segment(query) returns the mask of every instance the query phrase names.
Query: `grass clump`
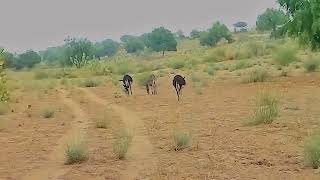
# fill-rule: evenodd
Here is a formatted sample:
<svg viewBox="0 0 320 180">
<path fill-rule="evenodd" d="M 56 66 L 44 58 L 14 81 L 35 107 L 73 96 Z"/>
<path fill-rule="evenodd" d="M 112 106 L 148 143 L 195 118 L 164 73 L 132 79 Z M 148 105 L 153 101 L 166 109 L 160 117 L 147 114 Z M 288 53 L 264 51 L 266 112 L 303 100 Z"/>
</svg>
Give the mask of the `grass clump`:
<svg viewBox="0 0 320 180">
<path fill-rule="evenodd" d="M 94 79 L 86 79 L 84 80 L 79 84 L 83 87 L 95 87 L 99 86 L 100 83 L 98 83 L 100 82 Z"/>
<path fill-rule="evenodd" d="M 54 117 L 55 113 L 53 110 L 48 109 L 44 109 L 43 111 L 42 109 L 42 117 L 47 119 L 52 118 Z"/>
<path fill-rule="evenodd" d="M 191 139 L 192 139 L 191 133 L 187 132 L 176 132 L 176 134 L 175 132 L 173 136 L 174 144 L 174 150 L 176 151 L 184 149 L 190 147 L 191 143 Z"/>
<path fill-rule="evenodd" d="M 34 79 L 38 80 L 47 79 L 49 78 L 49 74 L 43 71 L 38 71 L 34 72 Z"/>
<path fill-rule="evenodd" d="M 185 59 L 181 58 L 177 59 L 170 60 L 168 66 L 173 69 L 180 69 L 184 68 L 186 64 Z"/>
<path fill-rule="evenodd" d="M 80 163 L 84 161 L 88 158 L 88 150 L 86 145 L 82 139 L 80 138 L 75 138 L 68 142 L 67 145 L 65 152 L 66 160 L 66 164 L 71 164 Z"/>
<path fill-rule="evenodd" d="M 320 63 L 320 61 L 318 59 L 314 58 L 310 58 L 310 59 L 304 62 L 304 68 L 305 68 L 307 72 L 316 72 L 314 71 L 318 70 Z"/>
<path fill-rule="evenodd" d="M 235 70 L 245 69 L 250 67 L 253 66 L 249 63 L 248 62 L 247 60 L 239 60 L 235 65 L 232 70 L 234 71 Z"/>
<path fill-rule="evenodd" d="M 8 113 L 9 109 L 9 107 L 7 103 L 1 102 L 0 103 L 0 115 L 4 115 Z"/>
<path fill-rule="evenodd" d="M 96 121 L 96 128 L 105 129 L 109 127 L 111 120 L 111 114 L 110 116 L 109 112 L 106 112 L 103 116 L 98 118 Z"/>
<path fill-rule="evenodd" d="M 275 52 L 275 54 L 274 59 L 277 64 L 283 66 L 287 66 L 293 62 L 297 61 L 297 52 L 296 48 L 295 48 L 288 46 L 284 46 L 280 48 Z"/>
<path fill-rule="evenodd" d="M 304 158 L 307 165 L 313 167 L 311 168 L 318 169 L 320 166 L 320 133 L 318 132 L 317 132 L 306 140 L 304 147 Z"/>
<path fill-rule="evenodd" d="M 116 140 L 113 144 L 113 151 L 115 155 L 116 155 L 118 159 L 124 159 L 129 148 L 132 142 L 133 136 L 131 132 L 127 130 L 122 132 L 118 135 L 117 136 Z"/>
<path fill-rule="evenodd" d="M 207 75 L 214 76 L 215 72 L 215 68 L 213 64 L 211 64 L 204 70 L 209 74 Z"/>
<path fill-rule="evenodd" d="M 137 75 L 135 79 L 136 79 L 137 84 L 140 86 L 145 86 L 146 83 L 149 78 L 150 78 L 151 74 L 150 72 L 144 72 L 146 73 L 141 73 Z"/>
<path fill-rule="evenodd" d="M 244 81 L 248 83 L 260 82 L 264 82 L 270 77 L 269 73 L 265 70 L 261 69 L 256 69 L 252 71 L 251 71 L 248 76 L 246 80 Z"/>
<path fill-rule="evenodd" d="M 275 118 L 279 115 L 279 97 L 267 91 L 265 91 L 258 95 L 257 99 L 256 100 L 256 107 L 254 112 L 254 116 L 253 121 L 249 124 L 253 125 L 264 124 L 269 124 L 273 122 Z"/>
</svg>

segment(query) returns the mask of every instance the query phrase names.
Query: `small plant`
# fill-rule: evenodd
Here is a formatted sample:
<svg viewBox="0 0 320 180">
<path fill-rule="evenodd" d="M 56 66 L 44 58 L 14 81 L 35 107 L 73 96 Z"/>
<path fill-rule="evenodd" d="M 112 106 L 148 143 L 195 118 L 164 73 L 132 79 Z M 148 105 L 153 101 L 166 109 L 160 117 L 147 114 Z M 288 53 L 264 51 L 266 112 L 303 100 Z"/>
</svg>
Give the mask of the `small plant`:
<svg viewBox="0 0 320 180">
<path fill-rule="evenodd" d="M 169 64 L 169 67 L 173 69 L 183 69 L 181 68 L 185 67 L 186 64 L 185 59 L 181 58 L 173 60 L 170 60 Z"/>
<path fill-rule="evenodd" d="M 0 102 L 0 115 L 4 115 L 8 113 L 9 109 L 9 107 L 7 103 Z"/>
<path fill-rule="evenodd" d="M 178 132 L 173 135 L 174 145 L 174 150 L 176 151 L 184 149 L 190 147 L 191 143 L 191 139 L 192 139 L 191 133 L 187 132 Z"/>
<path fill-rule="evenodd" d="M 304 155 L 305 161 L 307 165 L 313 167 L 311 168 L 318 169 L 320 166 L 320 133 L 318 132 L 316 133 L 306 140 L 304 147 Z"/>
<path fill-rule="evenodd" d="M 256 108 L 255 108 L 253 121 L 251 123 L 252 125 L 265 124 L 269 124 L 273 122 L 275 118 L 279 115 L 279 100 L 278 96 L 274 95 L 267 91 L 265 91 L 258 95 L 257 99 L 256 100 Z"/>
<path fill-rule="evenodd" d="M 258 82 L 264 82 L 269 78 L 269 74 L 266 70 L 260 69 L 257 69 L 253 70 L 253 71 L 249 73 L 249 75 L 245 81 L 245 82 L 249 83 Z"/>
<path fill-rule="evenodd" d="M 47 79 L 49 78 L 49 74 L 43 71 L 37 71 L 34 73 L 34 77 L 36 80 Z"/>
<path fill-rule="evenodd" d="M 304 62 L 304 68 L 305 68 L 307 72 L 314 72 L 319 68 L 320 62 L 318 59 L 314 58 L 310 58 L 310 59 Z"/>
<path fill-rule="evenodd" d="M 213 66 L 212 64 L 208 66 L 205 70 L 210 76 L 213 76 L 215 73 L 215 69 L 214 64 Z"/>
<path fill-rule="evenodd" d="M 55 113 L 53 110 L 48 109 L 44 109 L 42 112 L 42 117 L 47 119 L 52 118 L 54 117 Z"/>
<path fill-rule="evenodd" d="M 111 119 L 111 116 L 108 112 L 106 113 L 101 117 L 97 119 L 96 124 L 96 128 L 98 128 L 105 129 L 109 127 Z"/>
<path fill-rule="evenodd" d="M 81 138 L 73 138 L 69 143 L 68 141 L 67 146 L 65 152 L 66 160 L 66 164 L 71 164 L 80 163 L 84 161 L 88 158 L 88 151 L 87 147 L 84 142 Z"/>
<path fill-rule="evenodd" d="M 279 48 L 275 53 L 274 59 L 277 64 L 283 66 L 287 66 L 293 62 L 297 61 L 297 52 L 295 48 L 291 47 L 284 47 L 286 46 Z"/>
<path fill-rule="evenodd" d="M 132 133 L 127 130 L 121 132 L 116 139 L 116 140 L 113 144 L 113 151 L 115 155 L 116 155 L 118 159 L 124 159 L 129 148 L 131 144 L 133 137 Z"/>
<path fill-rule="evenodd" d="M 81 82 L 81 86 L 86 87 L 95 87 L 99 86 L 99 82 L 97 80 L 91 79 L 87 79 Z"/>
<path fill-rule="evenodd" d="M 235 71 L 233 70 L 245 69 L 251 67 L 252 65 L 247 62 L 249 61 L 243 60 L 239 60 L 236 64 L 232 70 Z"/>
</svg>

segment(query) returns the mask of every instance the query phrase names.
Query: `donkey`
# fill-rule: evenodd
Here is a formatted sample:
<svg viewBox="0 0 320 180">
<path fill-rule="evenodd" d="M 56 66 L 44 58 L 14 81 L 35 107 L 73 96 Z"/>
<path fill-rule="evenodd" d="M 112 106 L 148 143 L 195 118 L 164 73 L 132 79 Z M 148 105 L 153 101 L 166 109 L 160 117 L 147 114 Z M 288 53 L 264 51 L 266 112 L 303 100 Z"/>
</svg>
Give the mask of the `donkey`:
<svg viewBox="0 0 320 180">
<path fill-rule="evenodd" d="M 179 102 L 180 98 L 181 91 L 184 85 L 185 87 L 186 83 L 185 77 L 183 77 L 180 75 L 176 75 L 173 80 L 173 85 L 176 91 L 178 99 Z"/>
<path fill-rule="evenodd" d="M 157 93 L 157 88 L 156 81 L 156 77 L 153 73 L 152 76 L 151 74 L 148 80 L 147 80 L 145 84 L 146 88 L 148 94 L 150 94 L 150 88 L 151 90 L 152 95 L 158 94 Z"/>
<path fill-rule="evenodd" d="M 133 80 L 131 76 L 129 75 L 124 75 L 123 79 L 118 81 L 122 81 L 123 82 L 123 86 L 125 89 L 127 95 L 130 95 L 130 92 L 132 96 L 132 90 L 131 86 L 133 82 Z"/>
</svg>

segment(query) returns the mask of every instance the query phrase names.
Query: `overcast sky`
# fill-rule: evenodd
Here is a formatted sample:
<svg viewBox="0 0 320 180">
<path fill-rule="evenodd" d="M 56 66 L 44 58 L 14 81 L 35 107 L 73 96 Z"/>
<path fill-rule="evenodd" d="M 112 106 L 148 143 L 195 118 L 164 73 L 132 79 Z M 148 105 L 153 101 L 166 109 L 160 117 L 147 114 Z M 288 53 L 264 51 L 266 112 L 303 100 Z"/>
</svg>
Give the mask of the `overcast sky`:
<svg viewBox="0 0 320 180">
<path fill-rule="evenodd" d="M 102 40 L 108 38 L 118 40 L 121 35 L 127 34 L 138 35 L 150 31 L 155 27 L 164 26 L 173 31 L 182 30 L 189 33 L 193 28 L 202 29 L 206 29 L 215 21 L 219 20 L 229 26 L 240 20 L 248 22 L 252 27 L 255 23 L 256 17 L 260 14 L 267 8 L 276 6 L 275 0 L 0 0 L 0 46 L 5 48 L 13 52 L 21 52 L 28 49 L 41 50 L 47 47 L 52 46 L 60 45 L 68 35 L 78 37 L 86 37 L 93 41 Z"/>
</svg>

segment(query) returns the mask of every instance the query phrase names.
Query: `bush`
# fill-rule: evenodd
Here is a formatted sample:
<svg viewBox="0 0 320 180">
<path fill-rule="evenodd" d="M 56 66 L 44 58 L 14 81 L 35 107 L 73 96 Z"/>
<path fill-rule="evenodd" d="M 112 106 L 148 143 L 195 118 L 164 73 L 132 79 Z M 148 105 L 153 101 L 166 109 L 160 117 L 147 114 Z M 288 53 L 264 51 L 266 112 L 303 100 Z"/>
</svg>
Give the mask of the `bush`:
<svg viewBox="0 0 320 180">
<path fill-rule="evenodd" d="M 304 148 L 304 157 L 307 165 L 313 167 L 311 168 L 318 169 L 320 166 L 320 133 L 318 132 L 312 136 L 308 139 L 306 140 Z"/>
<path fill-rule="evenodd" d="M 111 119 L 112 118 L 110 114 L 108 113 L 110 112 L 106 112 L 103 116 L 98 118 L 96 121 L 96 128 L 100 128 L 105 129 L 109 127 Z"/>
<path fill-rule="evenodd" d="M 261 69 L 256 69 L 251 72 L 249 74 L 246 80 L 244 81 L 248 83 L 258 82 L 262 82 L 266 81 L 269 77 L 269 73 L 265 70 Z"/>
<path fill-rule="evenodd" d="M 124 159 L 129 148 L 131 144 L 133 136 L 131 132 L 127 131 L 122 131 L 118 136 L 116 140 L 113 144 L 113 151 L 115 155 L 116 155 L 118 159 Z"/>
<path fill-rule="evenodd" d="M 86 87 L 95 87 L 99 86 L 100 83 L 96 80 L 92 79 L 85 79 L 85 80 L 81 82 L 81 86 Z"/>
<path fill-rule="evenodd" d="M 49 74 L 43 71 L 37 71 L 34 73 L 34 77 L 36 80 L 47 79 L 49 78 Z"/>
<path fill-rule="evenodd" d="M 84 161 L 88 158 L 88 150 L 83 140 L 76 138 L 75 137 L 72 141 L 68 142 L 65 152 L 66 160 L 66 164 L 71 164 L 80 163 Z"/>
<path fill-rule="evenodd" d="M 210 64 L 205 70 L 209 75 L 213 76 L 215 73 L 215 69 L 214 65 Z"/>
<path fill-rule="evenodd" d="M 304 62 L 304 68 L 305 68 L 307 72 L 314 72 L 319 68 L 320 62 L 319 60 L 315 58 L 312 58 Z"/>
<path fill-rule="evenodd" d="M 4 115 L 8 113 L 9 109 L 9 108 L 8 104 L 1 102 L 0 103 L 0 115 Z"/>
<path fill-rule="evenodd" d="M 252 123 L 253 125 L 262 124 L 269 124 L 273 122 L 275 118 L 279 115 L 279 100 L 278 96 L 277 96 L 266 91 L 267 92 L 263 92 L 257 97 L 256 102 L 256 108 L 254 114 L 254 119 Z"/>
<path fill-rule="evenodd" d="M 249 61 L 243 60 L 239 60 L 233 68 L 232 70 L 246 69 L 247 68 L 251 67 L 252 65 L 247 62 Z"/>
<path fill-rule="evenodd" d="M 53 118 L 55 114 L 55 112 L 53 110 L 45 109 L 42 111 L 42 117 L 48 119 L 49 118 Z"/>
<path fill-rule="evenodd" d="M 141 86 L 145 86 L 146 83 L 149 78 L 150 78 L 151 74 L 150 72 L 144 72 L 146 73 L 142 73 L 136 76 L 136 78 L 135 78 L 138 85 Z"/>
<path fill-rule="evenodd" d="M 283 66 L 287 66 L 293 62 L 297 61 L 297 52 L 296 48 L 295 48 L 288 46 L 282 46 L 284 47 L 280 47 L 275 53 L 274 59 L 277 64 Z"/>
<path fill-rule="evenodd" d="M 173 69 L 183 69 L 181 68 L 185 67 L 185 62 L 186 64 L 185 59 L 181 58 L 178 59 L 170 60 L 169 63 L 169 67 Z"/>
<path fill-rule="evenodd" d="M 173 137 L 174 143 L 175 147 L 174 145 L 174 150 L 176 150 L 176 151 L 184 149 L 190 147 L 191 143 L 191 139 L 192 139 L 191 133 L 187 132 L 179 132 L 175 133 Z"/>
<path fill-rule="evenodd" d="M 247 48 L 250 52 L 252 55 L 257 57 L 259 56 L 263 56 L 265 53 L 265 49 L 264 45 L 260 42 L 256 41 L 251 41 L 247 43 Z"/>
</svg>

